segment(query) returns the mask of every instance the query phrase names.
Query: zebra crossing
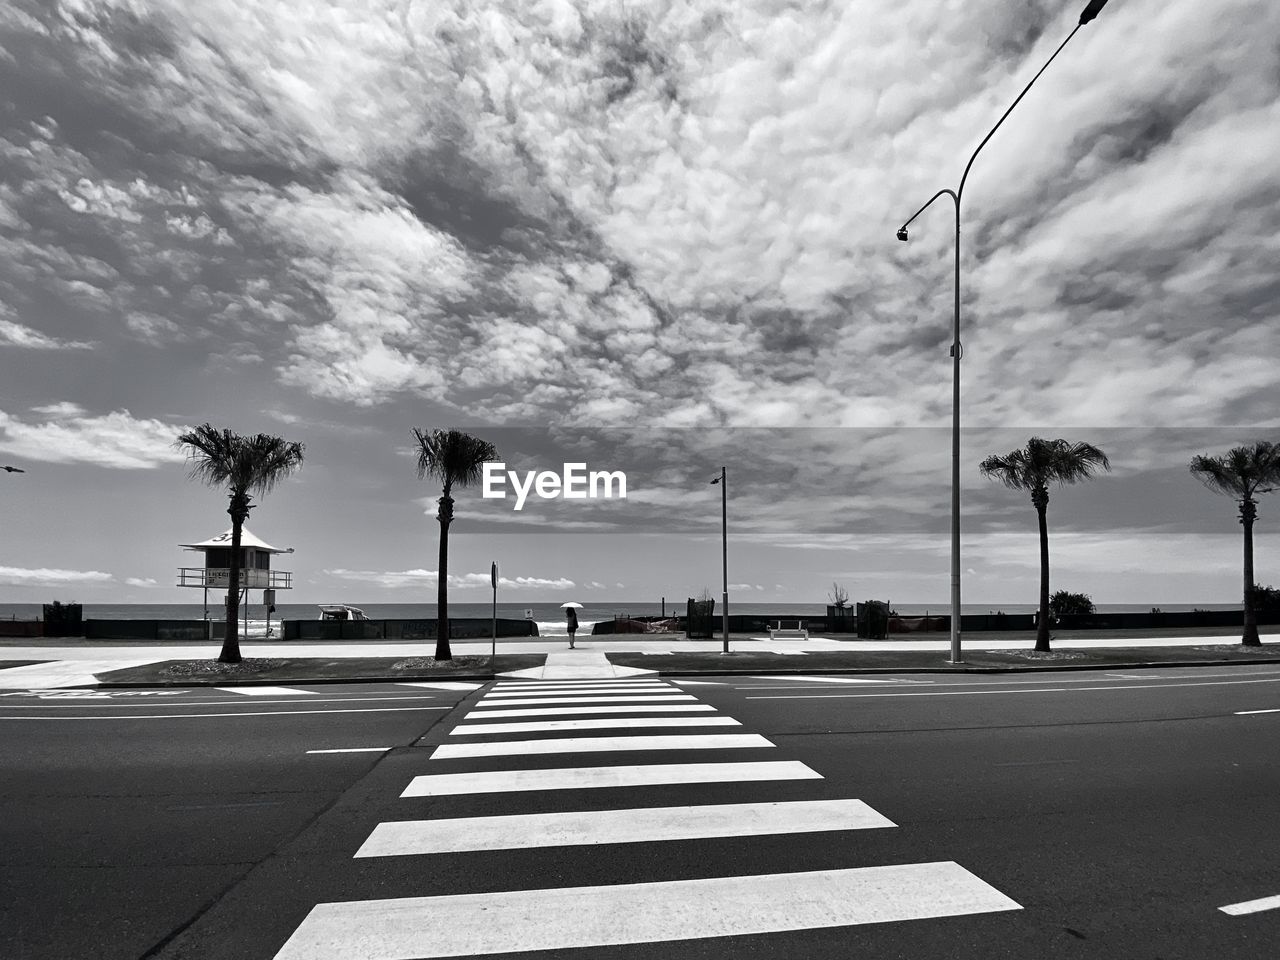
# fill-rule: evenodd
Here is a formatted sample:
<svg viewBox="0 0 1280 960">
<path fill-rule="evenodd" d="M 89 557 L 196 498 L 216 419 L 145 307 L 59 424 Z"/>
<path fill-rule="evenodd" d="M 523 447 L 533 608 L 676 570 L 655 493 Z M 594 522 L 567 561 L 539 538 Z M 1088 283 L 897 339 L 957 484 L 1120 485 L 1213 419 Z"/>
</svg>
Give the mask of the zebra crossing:
<svg viewBox="0 0 1280 960">
<path fill-rule="evenodd" d="M 777 746 L 759 734 L 723 731 L 742 724 L 667 682 L 651 678 L 606 680 L 504 681 L 488 691 L 433 750 L 422 773 L 411 777 L 400 798 L 486 798 L 491 795 L 584 790 L 636 799 L 617 809 L 593 809 L 589 800 L 575 801 L 582 809 L 494 814 L 490 805 L 485 816 L 442 816 L 379 822 L 351 857 L 371 865 L 397 858 L 559 848 L 597 849 L 606 867 L 621 843 L 661 843 L 896 828 L 893 822 L 858 798 L 758 800 L 743 795 L 754 784 L 822 781 L 822 775 L 801 761 L 769 757 Z M 955 862 L 942 861 L 696 878 L 670 877 L 643 882 L 328 902 L 315 905 L 277 954 L 274 960 L 412 960 L 693 940 L 1017 910 L 1020 905 Z M 733 802 L 645 805 L 651 787 L 691 791 L 699 785 L 732 792 Z M 627 753 L 651 753 L 628 764 Z M 678 762 L 687 750 L 699 758 Z M 682 731 L 655 734 L 654 727 Z"/>
</svg>

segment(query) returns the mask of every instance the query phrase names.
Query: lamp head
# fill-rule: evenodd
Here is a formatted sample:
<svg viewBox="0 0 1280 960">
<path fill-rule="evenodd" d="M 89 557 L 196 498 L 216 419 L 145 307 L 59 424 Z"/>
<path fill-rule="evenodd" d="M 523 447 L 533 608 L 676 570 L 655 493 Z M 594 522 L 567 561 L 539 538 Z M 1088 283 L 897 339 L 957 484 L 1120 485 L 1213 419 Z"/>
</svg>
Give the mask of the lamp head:
<svg viewBox="0 0 1280 960">
<path fill-rule="evenodd" d="M 1083 25 L 1091 21 L 1096 17 L 1109 0 L 1090 0 L 1080 17 L 1079 25 Z"/>
<path fill-rule="evenodd" d="M 896 236 L 898 240 L 906 242 L 908 239 L 908 232 L 905 226 L 898 229 Z"/>
<path fill-rule="evenodd" d="M 720 477 L 716 477 L 710 481 L 710 485 L 715 485 L 719 483 L 720 481 Z"/>
</svg>

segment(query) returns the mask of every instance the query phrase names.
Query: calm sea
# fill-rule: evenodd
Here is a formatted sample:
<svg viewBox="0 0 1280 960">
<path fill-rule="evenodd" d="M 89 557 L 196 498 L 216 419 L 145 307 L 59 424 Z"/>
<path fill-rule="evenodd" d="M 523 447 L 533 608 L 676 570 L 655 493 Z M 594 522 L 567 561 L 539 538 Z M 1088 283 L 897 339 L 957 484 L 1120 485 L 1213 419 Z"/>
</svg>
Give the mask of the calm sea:
<svg viewBox="0 0 1280 960">
<path fill-rule="evenodd" d="M 116 620 L 202 620 L 202 604 L 82 604 L 83 619 Z M 532 618 L 538 623 L 541 636 L 565 634 L 564 612 L 558 603 L 498 603 L 497 617 L 516 619 Z M 650 601 L 604 602 L 589 604 L 579 611 L 580 630 L 587 633 L 594 622 L 619 616 L 657 616 L 664 612 L 659 603 Z M 785 618 L 826 616 L 825 603 L 739 603 L 730 598 L 731 614 L 770 615 Z M 354 603 L 371 619 L 434 619 L 437 605 L 422 603 L 375 603 Z M 1156 605 L 1167 612 L 1197 610 L 1239 610 L 1240 604 L 1098 604 L 1099 613 L 1146 612 Z M 319 619 L 319 609 L 316 604 L 279 603 L 272 621 Z M 1004 613 L 1013 614 L 1035 612 L 1036 604 L 962 604 L 964 614 Z M 0 604 L 0 619 L 40 620 L 43 605 L 36 603 Z M 491 614 L 491 603 L 458 603 L 449 603 L 450 617 L 488 619 Z M 894 609 L 902 616 L 936 615 L 949 613 L 949 603 L 929 604 L 894 604 Z M 252 603 L 241 615 L 247 618 L 251 635 L 265 633 L 265 607 Z M 667 603 L 664 611 L 669 616 L 684 613 L 684 606 Z M 210 616 L 216 620 L 221 614 L 220 606 L 210 603 Z M 715 613 L 720 612 L 718 599 Z"/>
</svg>

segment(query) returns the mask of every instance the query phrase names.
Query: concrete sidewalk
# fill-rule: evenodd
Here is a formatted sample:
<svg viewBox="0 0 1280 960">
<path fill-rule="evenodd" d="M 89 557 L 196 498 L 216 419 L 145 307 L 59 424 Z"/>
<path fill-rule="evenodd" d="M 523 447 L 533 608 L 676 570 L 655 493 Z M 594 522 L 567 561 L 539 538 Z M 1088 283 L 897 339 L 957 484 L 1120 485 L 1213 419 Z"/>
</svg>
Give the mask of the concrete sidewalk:
<svg viewBox="0 0 1280 960">
<path fill-rule="evenodd" d="M 655 675 L 657 671 L 611 664 L 605 653 L 579 647 L 574 649 L 548 653 L 544 666 L 498 674 L 502 677 L 529 679 L 595 679 Z"/>
</svg>

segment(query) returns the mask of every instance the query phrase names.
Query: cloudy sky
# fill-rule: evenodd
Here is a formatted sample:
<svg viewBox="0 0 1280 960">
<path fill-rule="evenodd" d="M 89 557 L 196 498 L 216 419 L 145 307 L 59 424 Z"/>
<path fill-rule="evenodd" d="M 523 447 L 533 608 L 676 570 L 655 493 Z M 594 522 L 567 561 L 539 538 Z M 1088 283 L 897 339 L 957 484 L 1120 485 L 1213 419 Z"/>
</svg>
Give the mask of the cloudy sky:
<svg viewBox="0 0 1280 960">
<path fill-rule="evenodd" d="M 735 599 L 824 602 L 834 579 L 856 598 L 943 605 L 948 601 L 953 212 L 945 198 L 916 220 L 906 245 L 893 232 L 939 188 L 957 186 L 969 154 L 1076 23 L 1085 0 L 491 0 L 10 0 L 0 15 L 0 460 L 26 473 L 0 473 L 0 602 L 180 602 L 199 598 L 173 585 L 193 556 L 178 547 L 226 529 L 225 495 L 189 480 L 174 437 L 200 422 L 304 442 L 306 465 L 261 502 L 249 525 L 264 540 L 294 549 L 292 602 L 434 600 L 437 536 L 433 484 L 416 479 L 412 428 L 460 427 L 493 441 L 511 470 L 559 470 L 565 460 L 628 473 L 628 499 L 499 501 L 462 491 L 450 542 L 455 599 L 486 600 L 489 561 L 500 562 L 505 600 L 681 598 L 720 588 L 720 465 L 729 470 L 730 588 Z M 982 478 L 976 464 L 1038 435 L 1094 442 L 1110 455 L 1113 472 L 1050 499 L 1054 584 L 1111 603 L 1231 602 L 1240 595 L 1240 531 L 1231 501 L 1205 491 L 1187 471 L 1189 457 L 1280 434 L 1280 6 L 1269 0 L 1114 0 L 1070 42 L 979 156 L 965 185 L 962 221 L 964 600 L 981 604 L 1035 602 L 1038 554 L 1030 500 Z M 1280 583 L 1280 495 L 1261 503 L 1257 579 Z"/>
</svg>

